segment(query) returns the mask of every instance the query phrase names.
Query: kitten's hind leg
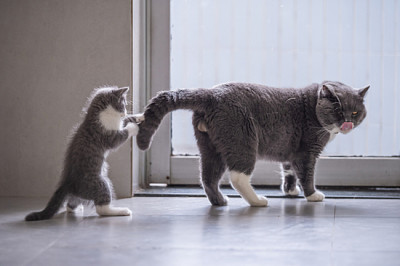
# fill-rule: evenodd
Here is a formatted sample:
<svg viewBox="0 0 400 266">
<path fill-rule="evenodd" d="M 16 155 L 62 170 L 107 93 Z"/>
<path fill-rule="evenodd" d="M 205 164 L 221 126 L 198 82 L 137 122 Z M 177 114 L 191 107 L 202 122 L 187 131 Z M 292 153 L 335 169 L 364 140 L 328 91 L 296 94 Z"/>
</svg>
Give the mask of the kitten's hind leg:
<svg viewBox="0 0 400 266">
<path fill-rule="evenodd" d="M 114 207 L 109 204 L 105 205 L 96 205 L 96 212 L 101 216 L 129 216 L 133 213 L 128 208 L 122 207 Z"/>
<path fill-rule="evenodd" d="M 83 211 L 84 207 L 83 209 L 82 200 L 79 198 L 74 196 L 70 196 L 70 199 L 69 197 L 66 209 L 67 207 L 67 212 L 70 213 L 74 213 Z"/>
<path fill-rule="evenodd" d="M 199 119 L 202 119 L 202 115 L 196 112 L 193 116 L 193 124 L 197 141 L 198 146 L 201 154 L 200 163 L 202 185 L 209 200 L 212 205 L 223 206 L 228 204 L 228 198 L 222 194 L 219 188 L 219 183 L 222 176 L 226 168 L 226 166 L 222 159 L 220 154 L 217 152 L 215 147 L 212 143 L 207 133 L 201 132 L 201 130 L 197 127 Z"/>
<path fill-rule="evenodd" d="M 297 183 L 297 178 L 295 173 L 293 169 L 292 168 L 290 163 L 282 163 L 281 166 L 282 183 L 281 188 L 282 192 L 286 195 L 291 196 L 298 196 L 300 192 L 300 188 Z"/>
<path fill-rule="evenodd" d="M 235 171 L 231 171 L 230 173 L 231 177 L 231 182 L 233 186 L 239 193 L 251 206 L 256 207 L 264 207 L 268 205 L 268 201 L 266 197 L 257 195 L 254 190 L 250 183 L 251 175 L 248 175 L 244 173 L 240 173 Z"/>
<path fill-rule="evenodd" d="M 132 214 L 131 210 L 127 208 L 123 207 L 115 207 L 111 206 L 111 202 L 113 193 L 112 183 L 103 172 L 103 176 L 99 177 L 96 181 L 91 184 L 97 187 L 94 191 L 93 196 L 97 214 L 104 216 L 128 216 Z M 102 172 L 106 171 L 104 168 Z"/>
</svg>

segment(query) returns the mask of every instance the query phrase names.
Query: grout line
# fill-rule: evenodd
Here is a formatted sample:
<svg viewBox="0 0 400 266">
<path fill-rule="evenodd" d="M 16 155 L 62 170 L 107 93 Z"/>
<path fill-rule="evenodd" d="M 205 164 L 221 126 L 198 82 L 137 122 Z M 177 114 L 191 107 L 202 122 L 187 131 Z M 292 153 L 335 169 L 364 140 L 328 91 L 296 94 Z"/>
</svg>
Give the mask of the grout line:
<svg viewBox="0 0 400 266">
<path fill-rule="evenodd" d="M 52 241 L 46 246 L 30 258 L 25 261 L 22 265 L 31 265 L 33 262 L 35 260 L 42 255 L 48 250 L 54 246 L 60 239 L 64 238 L 69 231 L 70 230 L 67 230 L 62 233 Z M 83 215 L 81 220 L 76 223 L 77 225 L 80 224 L 88 218 L 88 217 L 96 211 L 91 210 L 87 215 Z M 64 211 L 62 211 L 55 214 L 52 219 L 56 216 L 61 214 L 64 216 L 70 215 L 66 210 Z M 88 206 L 84 205 L 84 208 Z M 36 221 L 39 222 L 41 221 Z M 33 222 L 28 222 L 31 223 Z"/>
<path fill-rule="evenodd" d="M 134 197 L 206 197 L 206 195 L 205 194 L 195 193 L 164 193 L 142 192 L 137 192 L 139 193 L 135 193 Z M 333 196 L 325 195 L 326 200 L 327 199 L 373 199 L 378 200 L 382 199 L 383 200 L 385 199 L 400 200 L 400 196 Z M 267 195 L 263 194 L 269 198 L 277 198 L 298 199 L 302 199 L 305 197 L 300 196 L 292 197 L 281 195 Z M 233 198 L 241 198 L 241 196 L 237 194 L 226 194 L 228 197 Z"/>
<path fill-rule="evenodd" d="M 334 256 L 334 243 L 335 237 L 336 221 L 336 208 L 337 206 L 335 202 L 334 208 L 333 225 L 331 241 L 331 247 L 330 254 L 331 260 L 331 264 L 334 265 L 334 263 L 333 262 L 335 257 Z"/>
</svg>

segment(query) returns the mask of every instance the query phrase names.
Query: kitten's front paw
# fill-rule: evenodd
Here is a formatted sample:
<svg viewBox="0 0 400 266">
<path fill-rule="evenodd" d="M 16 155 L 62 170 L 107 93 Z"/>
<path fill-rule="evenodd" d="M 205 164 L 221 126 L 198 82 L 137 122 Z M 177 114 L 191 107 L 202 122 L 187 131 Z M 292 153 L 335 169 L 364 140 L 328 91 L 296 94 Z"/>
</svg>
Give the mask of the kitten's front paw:
<svg viewBox="0 0 400 266">
<path fill-rule="evenodd" d="M 266 197 L 262 196 L 259 196 L 258 194 L 258 200 L 256 201 L 249 202 L 252 207 L 266 207 L 268 205 L 268 201 Z"/>
<path fill-rule="evenodd" d="M 137 114 L 133 116 L 136 120 L 136 123 L 140 124 L 141 123 L 146 120 L 145 119 L 145 118 L 143 113 L 139 114 Z"/>
<path fill-rule="evenodd" d="M 125 127 L 130 123 L 140 124 L 140 123 L 144 121 L 144 117 L 143 119 L 141 115 L 129 115 L 131 116 L 126 116 L 123 120 L 123 126 Z"/>
<path fill-rule="evenodd" d="M 323 193 L 317 190 L 318 191 L 316 191 L 311 195 L 307 197 L 306 196 L 307 201 L 312 202 L 319 202 L 324 200 L 325 196 Z"/>
<path fill-rule="evenodd" d="M 128 123 L 128 124 L 125 128 L 127 131 L 128 129 L 129 136 L 136 136 L 138 134 L 139 128 L 137 124 L 135 123 Z"/>
</svg>

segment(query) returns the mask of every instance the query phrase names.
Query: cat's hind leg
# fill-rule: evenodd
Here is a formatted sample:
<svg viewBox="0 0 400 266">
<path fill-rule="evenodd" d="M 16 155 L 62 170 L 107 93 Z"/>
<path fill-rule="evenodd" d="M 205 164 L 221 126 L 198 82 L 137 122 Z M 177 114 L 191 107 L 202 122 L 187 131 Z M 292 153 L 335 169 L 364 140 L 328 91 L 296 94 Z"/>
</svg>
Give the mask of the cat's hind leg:
<svg viewBox="0 0 400 266">
<path fill-rule="evenodd" d="M 292 168 L 290 163 L 282 163 L 281 166 L 282 183 L 281 188 L 282 192 L 286 195 L 291 196 L 298 196 L 300 192 L 300 188 L 297 183 L 297 178 L 295 172 Z"/>
<path fill-rule="evenodd" d="M 230 179 L 232 185 L 238 192 L 251 206 L 258 207 L 264 207 L 268 205 L 268 201 L 266 197 L 262 196 L 256 194 L 250 182 L 252 173 L 254 169 L 257 158 L 258 141 L 257 132 L 253 119 L 242 112 L 232 109 L 233 113 L 221 112 L 215 113 L 213 119 L 209 125 L 207 133 L 210 134 L 214 144 L 221 153 L 222 157 L 230 172 Z"/>
<path fill-rule="evenodd" d="M 230 174 L 231 182 L 233 186 L 239 193 L 251 206 L 256 207 L 264 207 L 268 205 L 268 201 L 266 197 L 262 196 L 256 194 L 253 188 L 250 183 L 251 175 L 247 175 L 247 174 L 234 171 L 231 171 Z"/>
<path fill-rule="evenodd" d="M 226 168 L 226 166 L 222 159 L 220 154 L 217 152 L 215 146 L 211 142 L 209 137 L 207 133 L 201 131 L 198 127 L 198 120 L 202 118 L 202 115 L 196 112 L 193 116 L 193 124 L 197 141 L 198 146 L 201 154 L 200 161 L 201 181 L 206 194 L 211 204 L 218 206 L 223 206 L 228 204 L 228 198 L 222 194 L 219 188 L 219 184 L 222 176 Z"/>
</svg>

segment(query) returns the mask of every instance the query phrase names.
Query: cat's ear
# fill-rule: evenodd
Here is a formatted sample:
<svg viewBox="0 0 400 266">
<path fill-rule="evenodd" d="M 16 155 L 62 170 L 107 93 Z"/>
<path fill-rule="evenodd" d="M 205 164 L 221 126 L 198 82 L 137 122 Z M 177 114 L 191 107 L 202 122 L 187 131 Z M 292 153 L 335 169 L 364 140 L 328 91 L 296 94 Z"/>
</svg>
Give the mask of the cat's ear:
<svg viewBox="0 0 400 266">
<path fill-rule="evenodd" d="M 320 91 L 319 98 L 329 98 L 336 97 L 335 92 L 327 85 L 323 84 L 321 89 Z"/>
<path fill-rule="evenodd" d="M 122 87 L 124 88 L 119 88 L 114 90 L 113 93 L 119 98 L 126 94 L 129 90 L 129 87 Z"/>
<path fill-rule="evenodd" d="M 358 90 L 358 94 L 363 98 L 364 98 L 368 91 L 370 87 L 370 85 L 369 85 L 364 88 Z"/>
</svg>

